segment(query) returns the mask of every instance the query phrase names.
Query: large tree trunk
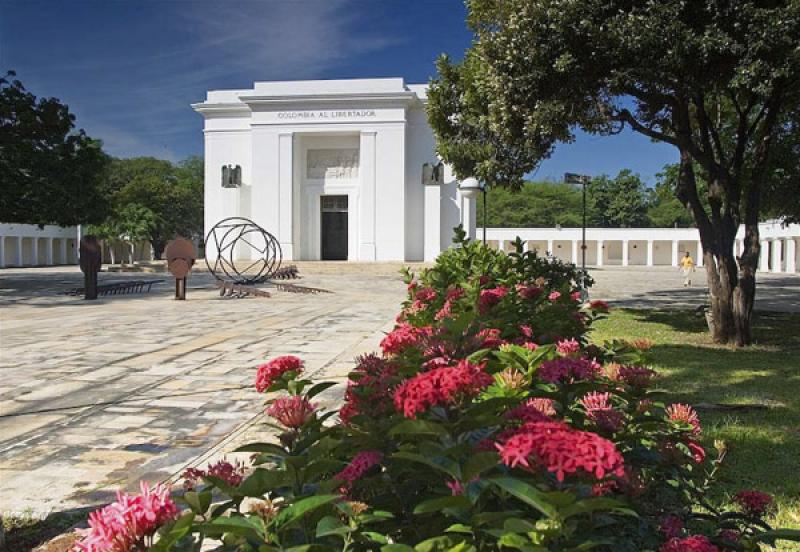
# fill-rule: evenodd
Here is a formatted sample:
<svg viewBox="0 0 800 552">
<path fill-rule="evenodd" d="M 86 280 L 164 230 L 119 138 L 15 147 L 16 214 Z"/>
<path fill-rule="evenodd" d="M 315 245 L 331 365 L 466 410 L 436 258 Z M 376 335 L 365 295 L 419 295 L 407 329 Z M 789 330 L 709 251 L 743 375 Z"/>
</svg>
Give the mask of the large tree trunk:
<svg viewBox="0 0 800 552">
<path fill-rule="evenodd" d="M 748 225 L 745 228 L 744 250 L 739 263 L 739 284 L 734 293 L 734 320 L 736 327 L 736 344 L 740 346 L 748 345 L 752 343 L 751 327 L 756 285 L 756 273 L 760 252 L 760 245 L 758 225 Z"/>
</svg>

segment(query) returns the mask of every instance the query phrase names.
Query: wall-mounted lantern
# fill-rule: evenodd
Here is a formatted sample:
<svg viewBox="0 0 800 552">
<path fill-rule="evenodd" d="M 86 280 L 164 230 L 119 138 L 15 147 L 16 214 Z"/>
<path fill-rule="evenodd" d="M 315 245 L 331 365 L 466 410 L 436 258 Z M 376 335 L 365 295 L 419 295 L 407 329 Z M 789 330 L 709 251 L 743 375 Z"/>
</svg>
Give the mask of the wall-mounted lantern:
<svg viewBox="0 0 800 552">
<path fill-rule="evenodd" d="M 234 165 L 222 165 L 222 177 L 221 184 L 223 188 L 239 188 L 241 185 L 241 165 L 232 166 Z"/>
<path fill-rule="evenodd" d="M 422 185 L 442 185 L 444 182 L 444 163 L 440 161 L 439 163 L 424 163 L 422 169 Z"/>
</svg>

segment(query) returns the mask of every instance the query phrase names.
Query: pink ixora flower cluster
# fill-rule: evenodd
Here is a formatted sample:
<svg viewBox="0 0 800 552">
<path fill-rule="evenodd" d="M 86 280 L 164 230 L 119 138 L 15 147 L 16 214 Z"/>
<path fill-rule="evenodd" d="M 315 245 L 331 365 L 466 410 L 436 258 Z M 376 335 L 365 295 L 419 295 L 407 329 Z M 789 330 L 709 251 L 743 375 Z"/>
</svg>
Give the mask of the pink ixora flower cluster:
<svg viewBox="0 0 800 552">
<path fill-rule="evenodd" d="M 698 535 L 682 538 L 673 537 L 659 548 L 659 552 L 720 552 L 718 547 L 711 543 L 707 537 Z"/>
<path fill-rule="evenodd" d="M 509 437 L 496 445 L 501 457 L 502 462 L 511 467 L 521 466 L 532 469 L 539 465 L 554 474 L 559 482 L 563 482 L 566 475 L 576 474 L 579 470 L 596 479 L 602 479 L 608 475 L 620 477 L 624 476 L 624 460 L 614 443 L 594 433 L 577 430 L 562 422 L 528 422 L 522 426 Z"/>
<path fill-rule="evenodd" d="M 361 451 L 354 457 L 344 469 L 334 476 L 334 479 L 342 481 L 346 484 L 342 488 L 342 492 L 347 492 L 357 480 L 361 479 L 368 471 L 381 462 L 383 458 L 383 454 L 378 451 Z"/>
<path fill-rule="evenodd" d="M 537 298 L 542 294 L 544 290 L 542 288 L 535 285 L 517 284 L 516 287 L 517 294 L 524 299 L 528 300 L 532 300 Z"/>
<path fill-rule="evenodd" d="M 543 362 L 537 372 L 540 379 L 549 383 L 568 383 L 578 380 L 589 380 L 597 378 L 602 372 L 601 366 L 595 361 L 584 358 L 561 357 L 553 360 Z"/>
<path fill-rule="evenodd" d="M 408 418 L 416 418 L 416 415 L 432 407 L 452 404 L 460 398 L 474 396 L 494 381 L 492 376 L 483 371 L 483 365 L 474 365 L 463 359 L 454 366 L 436 368 L 429 371 L 420 373 L 399 385 L 394 392 L 394 403 L 396 410 Z"/>
<path fill-rule="evenodd" d="M 746 490 L 738 493 L 733 497 L 733 501 L 738 505 L 746 515 L 754 517 L 760 517 L 768 510 L 773 503 L 774 499 L 771 495 L 757 490 Z"/>
<path fill-rule="evenodd" d="M 276 399 L 266 410 L 266 414 L 278 421 L 281 424 L 289 429 L 298 429 L 314 417 L 316 406 L 303 396 L 287 396 Z"/>
<path fill-rule="evenodd" d="M 621 427 L 624 420 L 624 413 L 614 409 L 610 402 L 610 393 L 606 392 L 602 393 L 597 391 L 586 394 L 580 401 L 586 412 L 588 418 L 594 422 L 599 428 L 608 431 L 617 431 Z"/>
<path fill-rule="evenodd" d="M 641 366 L 623 366 L 616 364 L 611 364 L 609 367 L 609 375 L 612 380 L 623 382 L 633 387 L 642 388 L 650 386 L 653 380 L 657 378 L 657 374 L 654 370 Z"/>
<path fill-rule="evenodd" d="M 528 400 L 516 407 L 507 411 L 504 416 L 507 420 L 517 421 L 523 424 L 526 423 L 544 421 L 552 421 L 551 417 L 555 416 L 554 402 L 552 399 L 537 397 Z"/>
<path fill-rule="evenodd" d="M 508 288 L 503 286 L 499 286 L 494 288 L 481 290 L 478 299 L 478 310 L 481 315 L 486 314 L 489 310 L 500 302 L 502 298 L 508 294 Z"/>
<path fill-rule="evenodd" d="M 408 348 L 419 344 L 422 339 L 430 336 L 433 330 L 429 327 L 418 328 L 406 323 L 402 323 L 391 332 L 384 337 L 380 344 L 382 350 L 385 356 L 389 356 L 399 354 Z"/>
<path fill-rule="evenodd" d="M 207 476 L 215 477 L 234 487 L 241 484 L 244 477 L 245 467 L 238 460 L 234 465 L 224 458 L 213 464 L 209 464 L 207 469 L 203 470 L 198 468 L 189 468 L 182 473 L 184 491 L 189 491 L 194 490 L 201 479 Z"/>
<path fill-rule="evenodd" d="M 389 361 L 374 354 L 361 356 L 358 360 L 358 365 L 352 373 L 345 392 L 344 403 L 339 412 L 340 420 L 346 425 L 350 424 L 353 417 L 362 414 L 372 416 L 380 416 L 388 414 L 392 411 L 392 390 L 396 369 Z"/>
<path fill-rule="evenodd" d="M 76 531 L 81 536 L 72 549 L 76 552 L 127 552 L 144 549 L 146 538 L 153 535 L 160 526 L 176 518 L 180 511 L 169 496 L 168 487 L 157 486 L 151 489 L 145 481 L 140 484 L 141 494 L 133 495 L 118 492 L 116 501 L 90 514 L 88 522 L 90 528 Z"/>
<path fill-rule="evenodd" d="M 696 436 L 701 433 L 701 427 L 698 415 L 692 407 L 685 404 L 675 403 L 667 407 L 666 411 L 669 419 L 676 422 L 690 425 L 692 428 L 692 434 Z"/>
<path fill-rule="evenodd" d="M 273 359 L 265 364 L 258 366 L 255 385 L 257 392 L 264 392 L 268 389 L 285 373 L 290 372 L 301 373 L 303 369 L 303 361 L 299 358 L 295 356 L 283 356 Z"/>
<path fill-rule="evenodd" d="M 556 349 L 559 354 L 567 356 L 576 353 L 580 351 L 580 343 L 576 339 L 572 338 L 573 339 L 557 341 L 556 345 Z"/>
</svg>

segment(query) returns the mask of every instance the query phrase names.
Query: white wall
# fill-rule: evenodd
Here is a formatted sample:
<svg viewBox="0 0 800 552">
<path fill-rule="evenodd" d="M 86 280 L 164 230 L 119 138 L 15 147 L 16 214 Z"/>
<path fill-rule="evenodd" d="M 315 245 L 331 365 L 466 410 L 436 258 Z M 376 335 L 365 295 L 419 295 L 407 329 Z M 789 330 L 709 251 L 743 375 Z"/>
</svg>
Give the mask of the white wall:
<svg viewBox="0 0 800 552">
<path fill-rule="evenodd" d="M 0 267 L 43 266 L 62 264 L 73 264 L 77 262 L 77 251 L 75 250 L 78 232 L 77 227 L 63 227 L 48 225 L 41 228 L 37 225 L 25 224 L 10 224 L 0 223 Z"/>
</svg>

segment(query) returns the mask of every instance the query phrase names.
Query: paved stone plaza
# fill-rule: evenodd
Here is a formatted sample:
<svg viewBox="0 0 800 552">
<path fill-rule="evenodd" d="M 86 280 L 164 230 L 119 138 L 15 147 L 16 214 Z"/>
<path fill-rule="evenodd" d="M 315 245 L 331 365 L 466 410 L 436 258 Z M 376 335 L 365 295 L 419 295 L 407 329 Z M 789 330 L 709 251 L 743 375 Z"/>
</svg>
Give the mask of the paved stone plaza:
<svg viewBox="0 0 800 552">
<path fill-rule="evenodd" d="M 127 279 L 165 279 L 148 294 L 105 297 L 93 302 L 57 294 L 59 290 L 81 285 L 81 273 L 73 267 L 0 271 L 0 298 L 2 342 L 0 397 L 0 512 L 31 510 L 40 513 L 106 502 L 118 487 L 132 487 L 138 479 L 173 480 L 188 465 L 203 463 L 257 434 L 261 399 L 251 387 L 256 365 L 266 358 L 283 354 L 301 355 L 314 377 L 340 380 L 340 385 L 326 393 L 325 402 L 337 402 L 354 355 L 375 349 L 383 333 L 390 328 L 404 292 L 398 264 L 301 263 L 302 285 L 323 287 L 334 293 L 311 296 L 274 291 L 272 298 L 221 299 L 207 274 L 199 272 L 191 276 L 187 302 L 172 301 L 172 281 L 164 274 L 100 274 L 101 283 Z M 593 272 L 597 282 L 592 295 L 626 307 L 690 307 L 704 303 L 705 289 L 701 271 L 693 288 L 682 288 L 680 275 L 672 269 L 608 268 Z M 765 274 L 760 277 L 758 309 L 800 311 L 800 277 Z"/>
</svg>

